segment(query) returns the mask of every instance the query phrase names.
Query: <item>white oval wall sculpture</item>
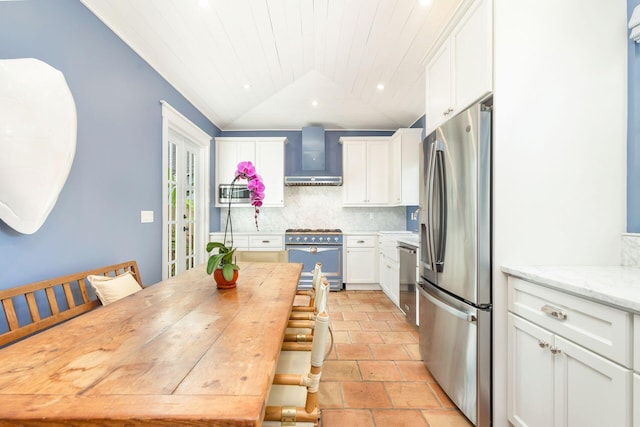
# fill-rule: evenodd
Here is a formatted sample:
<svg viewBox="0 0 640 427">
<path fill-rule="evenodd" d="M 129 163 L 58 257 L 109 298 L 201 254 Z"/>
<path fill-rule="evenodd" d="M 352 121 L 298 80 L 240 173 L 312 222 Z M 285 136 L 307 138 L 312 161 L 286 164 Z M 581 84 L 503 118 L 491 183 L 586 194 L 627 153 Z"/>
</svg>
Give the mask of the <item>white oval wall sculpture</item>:
<svg viewBox="0 0 640 427">
<path fill-rule="evenodd" d="M 69 174 L 75 154 L 77 130 L 77 120 L 75 104 L 69 88 L 62 73 L 49 65 L 37 59 L 27 58 L 23 59 L 0 60 L 0 219 L 20 233 L 32 234 L 40 228 L 53 208 Z"/>
</svg>

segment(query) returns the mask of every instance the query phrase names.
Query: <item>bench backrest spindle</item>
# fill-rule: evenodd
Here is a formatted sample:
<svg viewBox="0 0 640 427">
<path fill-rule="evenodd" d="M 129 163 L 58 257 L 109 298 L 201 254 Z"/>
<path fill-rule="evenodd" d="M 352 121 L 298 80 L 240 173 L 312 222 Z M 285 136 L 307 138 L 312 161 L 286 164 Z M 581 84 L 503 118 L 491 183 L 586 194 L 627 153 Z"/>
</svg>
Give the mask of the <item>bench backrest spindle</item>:
<svg viewBox="0 0 640 427">
<path fill-rule="evenodd" d="M 87 286 L 86 277 L 90 275 L 101 275 L 114 277 L 130 271 L 141 286 L 143 286 L 135 260 L 108 266 L 4 290 L 0 290 L 0 347 L 57 324 L 98 307 L 100 303 L 94 295 L 90 296 Z M 2 328 L 2 320 L 6 325 L 5 332 Z"/>
</svg>

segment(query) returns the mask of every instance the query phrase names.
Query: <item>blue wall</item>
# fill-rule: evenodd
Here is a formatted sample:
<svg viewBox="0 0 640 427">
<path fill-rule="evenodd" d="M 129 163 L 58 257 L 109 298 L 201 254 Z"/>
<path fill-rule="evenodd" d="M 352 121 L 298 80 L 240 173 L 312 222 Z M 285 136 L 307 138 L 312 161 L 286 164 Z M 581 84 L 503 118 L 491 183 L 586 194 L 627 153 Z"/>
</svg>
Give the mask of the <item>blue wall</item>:
<svg viewBox="0 0 640 427">
<path fill-rule="evenodd" d="M 161 198 L 162 168 L 161 99 L 165 100 L 209 134 L 215 137 L 220 131 L 77 0 L 30 0 L 17 2 L 0 1 L 0 59 L 31 57 L 39 59 L 63 72 L 75 100 L 78 120 L 77 150 L 70 174 L 55 206 L 43 226 L 31 236 L 18 233 L 0 221 L 0 289 L 132 259 L 137 260 L 145 285 L 161 280 L 162 203 Z M 140 224 L 140 210 L 154 210 L 155 223 Z M 219 219 L 212 216 L 211 223 L 219 224 Z"/>
<path fill-rule="evenodd" d="M 628 64 L 628 124 L 627 147 L 627 232 L 640 233 L 640 117 L 637 115 L 640 114 L 640 45 L 629 39 L 628 44 L 629 57 Z M 640 0 L 628 0 L 628 17 L 630 18 L 634 8 L 640 4 Z"/>
</svg>

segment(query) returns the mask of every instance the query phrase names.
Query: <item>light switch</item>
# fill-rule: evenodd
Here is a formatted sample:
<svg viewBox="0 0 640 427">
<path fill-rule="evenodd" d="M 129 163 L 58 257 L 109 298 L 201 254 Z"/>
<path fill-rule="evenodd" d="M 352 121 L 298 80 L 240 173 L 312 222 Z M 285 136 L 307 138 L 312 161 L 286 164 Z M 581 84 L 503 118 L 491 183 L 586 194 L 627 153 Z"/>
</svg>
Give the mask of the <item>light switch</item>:
<svg viewBox="0 0 640 427">
<path fill-rule="evenodd" d="M 141 221 L 141 223 L 153 223 L 154 221 L 154 212 L 152 211 L 141 211 L 141 217 L 140 215 Z"/>
</svg>

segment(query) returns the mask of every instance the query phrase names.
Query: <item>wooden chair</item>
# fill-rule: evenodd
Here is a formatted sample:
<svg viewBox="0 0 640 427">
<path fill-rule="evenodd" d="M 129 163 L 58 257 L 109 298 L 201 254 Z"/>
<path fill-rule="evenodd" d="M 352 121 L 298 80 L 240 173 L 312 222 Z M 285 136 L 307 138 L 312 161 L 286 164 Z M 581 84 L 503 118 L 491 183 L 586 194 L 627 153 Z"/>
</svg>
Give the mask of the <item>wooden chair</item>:
<svg viewBox="0 0 640 427">
<path fill-rule="evenodd" d="M 292 311 L 289 318 L 288 326 L 285 332 L 285 341 L 311 342 L 311 337 L 304 337 L 313 334 L 314 323 L 318 313 L 325 311 L 327 306 L 329 293 L 329 283 L 325 277 L 321 276 L 317 288 L 316 296 L 314 300 L 314 312 L 298 312 Z"/>
<path fill-rule="evenodd" d="M 0 347 L 55 325 L 100 306 L 100 302 L 88 292 L 88 287 L 85 279 L 90 275 L 117 276 L 130 271 L 142 288 L 142 283 L 136 261 L 130 261 L 108 266 L 8 289 L 0 290 L 0 316 L 4 315 L 4 320 L 8 328 L 5 332 L 0 333 Z"/>
<path fill-rule="evenodd" d="M 308 304 L 296 304 L 295 301 L 292 310 L 294 312 L 309 312 L 313 313 L 317 312 L 315 305 L 316 292 L 321 282 L 322 274 L 322 262 L 317 262 L 313 271 L 312 282 L 312 288 L 308 290 L 297 290 L 297 296 L 309 296 Z"/>
<path fill-rule="evenodd" d="M 308 365 L 308 353 L 312 351 L 312 346 L 315 339 L 317 314 L 312 321 L 306 320 L 290 320 L 285 335 L 281 348 L 278 365 L 276 372 L 287 371 L 287 366 L 292 364 L 298 366 L 302 363 L 302 367 Z M 319 314 L 327 311 L 328 298 L 330 291 L 330 285 L 325 277 L 319 290 L 318 297 L 319 302 L 318 307 Z M 326 351 L 325 357 L 329 355 L 333 349 L 334 341 L 333 332 L 329 324 L 329 332 L 331 340 Z"/>
<path fill-rule="evenodd" d="M 278 366 L 267 402 L 263 426 L 267 427 L 293 425 L 309 427 L 318 426 L 319 418 L 318 393 L 329 328 L 329 317 L 326 311 L 322 310 L 315 319 L 315 332 L 311 352 L 293 352 L 291 353 L 309 354 L 309 358 L 305 361 L 304 372 L 299 372 L 302 370 L 299 357 L 294 363 L 288 364 L 283 360 L 279 360 Z"/>
</svg>

